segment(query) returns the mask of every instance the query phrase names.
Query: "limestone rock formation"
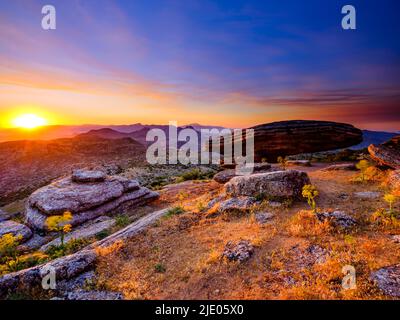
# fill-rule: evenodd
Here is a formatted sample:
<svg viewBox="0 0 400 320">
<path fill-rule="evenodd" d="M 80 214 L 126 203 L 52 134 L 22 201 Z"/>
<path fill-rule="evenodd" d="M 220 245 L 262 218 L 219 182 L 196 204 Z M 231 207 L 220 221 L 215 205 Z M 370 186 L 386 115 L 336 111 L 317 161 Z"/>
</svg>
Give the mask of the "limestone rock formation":
<svg viewBox="0 0 400 320">
<path fill-rule="evenodd" d="M 25 242 L 26 241 L 30 238 L 32 237 L 32 231 L 26 226 L 22 224 L 15 222 L 11 220 L 7 220 L 7 221 L 0 222 L 0 237 L 4 236 L 6 234 L 11 234 L 14 236 L 21 236 L 22 238 L 21 242 Z"/>
<path fill-rule="evenodd" d="M 225 257 L 230 261 L 236 261 L 243 262 L 247 260 L 251 257 L 254 252 L 254 248 L 253 246 L 249 241 L 245 240 L 240 240 L 240 241 L 236 243 L 229 241 L 226 245 L 223 254 L 224 258 Z"/>
<path fill-rule="evenodd" d="M 214 180 L 215 181 L 221 184 L 224 184 L 231 180 L 233 178 L 237 176 L 236 173 L 235 169 L 227 169 L 217 173 L 213 178 Z"/>
<path fill-rule="evenodd" d="M 395 190 L 400 190 L 400 170 L 395 170 L 390 173 L 388 177 L 388 184 L 390 187 L 391 188 Z"/>
<path fill-rule="evenodd" d="M 379 269 L 375 272 L 373 272 L 371 276 L 372 280 L 376 283 L 380 290 L 382 290 L 386 295 L 396 297 L 400 297 L 400 264 Z"/>
<path fill-rule="evenodd" d="M 69 223 L 74 226 L 78 225 L 102 215 L 120 213 L 127 209 L 143 204 L 158 198 L 158 193 L 152 191 L 146 188 L 140 187 L 137 181 L 123 178 L 116 176 L 105 176 L 104 181 L 90 182 L 75 182 L 72 176 L 68 176 L 38 190 L 31 195 L 28 200 L 26 210 L 26 223 L 36 229 L 46 230 L 46 220 L 49 216 L 62 214 L 69 210 L 73 215 L 73 220 Z M 89 172 L 80 172 L 80 175 L 89 176 L 94 176 Z"/>
<path fill-rule="evenodd" d="M 371 144 L 368 148 L 371 158 L 380 164 L 392 168 L 396 170 L 400 168 L 400 136 L 397 136 L 386 142 L 380 145 L 375 145 Z"/>
<path fill-rule="evenodd" d="M 256 203 L 256 199 L 252 197 L 234 197 L 221 202 L 219 205 L 218 211 L 221 212 L 244 211 L 243 212 L 250 210 L 255 203 Z"/>
<path fill-rule="evenodd" d="M 355 219 L 348 215 L 344 212 L 340 211 L 336 211 L 332 212 L 329 212 L 317 213 L 317 218 L 321 221 L 328 221 L 335 227 L 343 228 L 344 229 L 348 229 L 355 226 L 358 223 Z"/>
<path fill-rule="evenodd" d="M 256 197 L 262 195 L 267 197 L 280 199 L 291 198 L 300 198 L 303 186 L 310 183 L 310 180 L 308 176 L 305 172 L 294 170 L 289 170 L 287 171 L 280 171 L 254 174 L 247 176 L 239 176 L 234 178 L 225 185 L 225 190 L 226 194 L 233 197 L 244 196 L 249 196 Z"/>
<path fill-rule="evenodd" d="M 362 131 L 349 124 L 323 121 L 296 120 L 292 121 L 285 121 L 259 125 L 249 129 L 254 129 L 255 161 L 259 161 L 263 158 L 270 162 L 275 162 L 279 156 L 285 157 L 286 156 L 304 153 L 311 153 L 339 149 L 356 145 L 362 142 Z M 241 140 L 245 142 L 245 132 Z M 220 148 L 223 149 L 223 142 L 221 142 Z"/>
<path fill-rule="evenodd" d="M 215 181 L 221 184 L 224 184 L 231 180 L 234 177 L 238 176 L 237 171 L 236 169 L 227 169 L 217 173 L 213 178 Z M 263 172 L 267 172 L 273 170 L 270 164 L 266 163 L 255 163 L 253 166 L 253 172 L 256 173 Z M 239 167 L 239 171 L 240 173 L 240 169 Z"/>
</svg>

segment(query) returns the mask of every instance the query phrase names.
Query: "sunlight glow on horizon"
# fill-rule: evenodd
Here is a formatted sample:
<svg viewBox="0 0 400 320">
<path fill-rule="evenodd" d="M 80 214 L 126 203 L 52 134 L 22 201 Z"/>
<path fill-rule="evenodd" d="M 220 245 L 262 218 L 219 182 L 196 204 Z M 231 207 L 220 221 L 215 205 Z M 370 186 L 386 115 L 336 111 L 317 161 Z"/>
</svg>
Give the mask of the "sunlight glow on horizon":
<svg viewBox="0 0 400 320">
<path fill-rule="evenodd" d="M 30 129 L 34 129 L 38 127 L 44 126 L 48 124 L 47 120 L 34 114 L 24 114 L 19 116 L 12 120 L 12 123 L 13 127 L 19 128 Z"/>
</svg>

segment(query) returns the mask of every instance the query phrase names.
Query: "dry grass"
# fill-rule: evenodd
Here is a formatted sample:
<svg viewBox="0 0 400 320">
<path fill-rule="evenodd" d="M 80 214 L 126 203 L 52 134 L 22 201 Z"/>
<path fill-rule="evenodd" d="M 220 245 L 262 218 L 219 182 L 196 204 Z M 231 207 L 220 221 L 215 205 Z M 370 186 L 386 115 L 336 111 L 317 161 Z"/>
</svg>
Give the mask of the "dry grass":
<svg viewBox="0 0 400 320">
<path fill-rule="evenodd" d="M 341 209 L 361 222 L 358 227 L 349 234 L 337 232 L 327 224 L 319 222 L 307 209 L 307 203 L 295 203 L 290 207 L 271 209 L 263 205 L 255 210 L 274 210 L 276 215 L 272 222 L 264 225 L 257 224 L 252 215 L 221 216 L 217 214 L 208 219 L 203 205 L 218 194 L 219 186 L 209 182 L 176 185 L 164 193 L 162 199 L 174 199 L 176 204 L 183 205 L 187 212 L 163 220 L 115 250 L 111 250 L 101 257 L 97 268 L 100 278 L 100 287 L 123 292 L 128 299 L 386 299 L 369 279 L 370 272 L 381 267 L 397 263 L 400 259 L 400 245 L 391 240 L 391 235 L 400 233 L 399 226 L 377 226 L 369 220 L 375 211 L 386 206 L 383 199 L 369 200 L 359 200 L 353 196 L 353 192 L 368 191 L 386 191 L 379 180 L 361 184 L 351 182 L 353 172 L 324 172 L 307 167 L 312 182 L 320 192 L 317 202 L 318 207 L 325 209 Z M 244 263 L 228 263 L 220 257 L 226 243 L 241 239 L 250 240 L 255 247 L 254 257 Z M 355 266 L 357 274 L 357 290 L 344 290 L 341 285 L 342 269 L 345 265 Z M 315 262 L 312 254 L 307 251 L 310 246 L 316 246 L 325 252 L 323 261 Z"/>
</svg>

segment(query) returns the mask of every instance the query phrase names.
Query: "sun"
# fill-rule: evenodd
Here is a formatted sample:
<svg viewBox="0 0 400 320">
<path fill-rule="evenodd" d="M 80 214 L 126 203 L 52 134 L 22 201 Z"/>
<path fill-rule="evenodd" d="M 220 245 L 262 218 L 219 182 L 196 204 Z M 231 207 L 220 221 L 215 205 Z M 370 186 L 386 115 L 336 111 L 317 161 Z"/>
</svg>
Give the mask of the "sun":
<svg viewBox="0 0 400 320">
<path fill-rule="evenodd" d="M 38 127 L 46 125 L 47 123 L 46 119 L 45 119 L 34 114 L 24 114 L 19 116 L 12 121 L 13 126 L 15 127 L 27 129 L 34 129 Z"/>
</svg>

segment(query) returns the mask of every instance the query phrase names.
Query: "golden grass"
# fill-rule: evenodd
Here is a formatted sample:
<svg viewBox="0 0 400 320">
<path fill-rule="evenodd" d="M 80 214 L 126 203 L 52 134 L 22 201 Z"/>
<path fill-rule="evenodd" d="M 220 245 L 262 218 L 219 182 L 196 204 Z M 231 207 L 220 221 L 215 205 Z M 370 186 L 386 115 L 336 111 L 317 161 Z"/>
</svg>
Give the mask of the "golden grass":
<svg viewBox="0 0 400 320">
<path fill-rule="evenodd" d="M 127 299 L 387 299 L 369 279 L 370 273 L 376 269 L 400 262 L 400 246 L 391 240 L 391 235 L 400 233 L 399 226 L 376 226 L 370 219 L 375 211 L 386 206 L 383 199 L 361 200 L 354 198 L 353 193 L 363 191 L 385 191 L 379 181 L 357 184 L 351 182 L 352 172 L 333 172 L 313 171 L 307 168 L 313 184 L 317 186 L 320 193 L 316 204 L 325 210 L 338 208 L 348 213 L 362 222 L 356 230 L 349 234 L 333 232 L 328 223 L 320 223 L 308 209 L 306 202 L 294 203 L 292 207 L 273 209 L 263 204 L 254 210 L 272 210 L 276 215 L 272 222 L 264 225 L 257 224 L 252 214 L 239 216 L 222 216 L 215 212 L 211 219 L 201 208 L 212 198 L 217 196 L 220 187 L 208 182 L 197 183 L 198 189 L 185 183 L 168 190 L 163 196 L 167 200 L 171 195 L 176 202 L 183 205 L 188 212 L 159 222 L 145 232 L 131 239 L 120 247 L 110 250 L 101 256 L 97 268 L 100 279 L 99 286 L 111 290 L 122 291 Z M 247 239 L 256 247 L 253 257 L 245 263 L 227 263 L 221 256 L 226 242 Z M 343 276 L 342 269 L 346 265 L 354 266 L 357 273 L 357 290 L 344 290 L 341 285 Z M 307 248 L 311 245 L 317 245 L 328 253 L 323 261 L 309 265 L 304 263 L 310 258 Z M 157 272 L 156 264 L 165 267 L 165 272 Z M 184 199 L 178 197 L 183 188 L 185 193 Z"/>
</svg>

